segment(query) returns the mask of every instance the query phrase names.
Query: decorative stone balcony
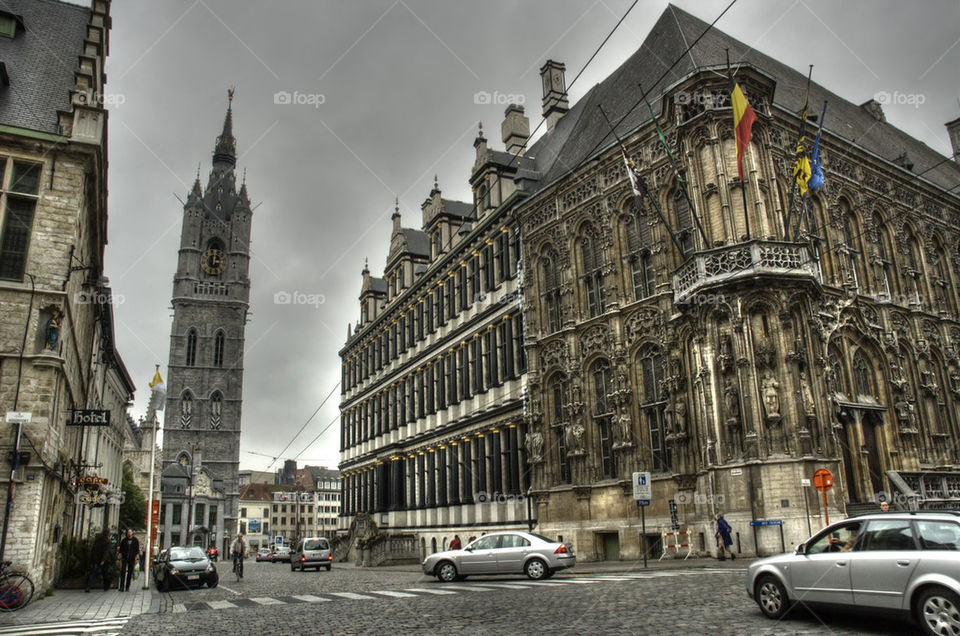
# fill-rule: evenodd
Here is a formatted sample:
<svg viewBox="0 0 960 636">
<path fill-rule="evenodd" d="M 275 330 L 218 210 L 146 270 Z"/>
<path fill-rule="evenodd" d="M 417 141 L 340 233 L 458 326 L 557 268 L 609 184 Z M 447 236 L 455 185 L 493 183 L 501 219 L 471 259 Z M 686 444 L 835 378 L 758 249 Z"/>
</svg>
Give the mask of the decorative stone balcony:
<svg viewBox="0 0 960 636">
<path fill-rule="evenodd" d="M 763 240 L 754 240 L 695 253 L 691 259 L 675 271 L 673 279 L 674 303 L 679 304 L 697 304 L 697 296 L 726 285 L 763 277 L 809 281 L 819 285 L 820 278 L 819 265 L 813 258 L 809 246 L 805 244 Z"/>
</svg>

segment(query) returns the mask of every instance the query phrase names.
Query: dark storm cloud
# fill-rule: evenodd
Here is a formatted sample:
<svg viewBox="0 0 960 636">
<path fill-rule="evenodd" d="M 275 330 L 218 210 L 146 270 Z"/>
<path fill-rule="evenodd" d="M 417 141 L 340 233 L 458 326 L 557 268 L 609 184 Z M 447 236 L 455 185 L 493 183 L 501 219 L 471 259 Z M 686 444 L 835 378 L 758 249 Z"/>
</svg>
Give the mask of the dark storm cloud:
<svg viewBox="0 0 960 636">
<path fill-rule="evenodd" d="M 124 98 L 110 113 L 110 237 L 106 266 L 115 294 L 125 299 L 116 309 L 119 348 L 139 388 L 135 413 L 145 411 L 147 383 L 157 362 L 165 367 L 169 347 L 170 299 L 180 231 L 181 205 L 199 167 L 205 183 L 215 138 L 224 118 L 227 88 L 235 85 L 234 126 L 239 151 L 238 172 L 245 171 L 254 211 L 251 310 L 246 346 L 241 466 L 261 469 L 271 460 L 249 452 L 277 455 L 339 380 L 339 350 L 359 312 L 357 299 L 364 257 L 379 276 L 386 256 L 394 196 L 399 196 L 404 225 L 419 227 L 420 210 L 436 172 L 445 197 L 469 200 L 468 176 L 478 120 L 483 120 L 487 138 L 497 147 L 504 104 L 474 103 L 477 92 L 523 99 L 533 126 L 539 121 L 539 67 L 548 57 L 567 63 L 568 83 L 630 4 L 627 0 L 547 2 L 270 2 L 215 0 L 147 2 L 114 3 L 107 92 Z M 885 95 L 887 119 L 945 155 L 950 150 L 942 124 L 960 115 L 956 92 L 958 3 L 752 2 L 741 0 L 716 26 L 800 70 L 814 63 L 814 79 L 854 103 Z M 611 72 L 637 48 L 667 3 L 641 1 L 571 91 L 571 103 Z M 335 393 L 285 455 L 296 455 L 331 421 L 333 425 L 300 458 L 335 465 L 339 440 Z M 677 3 L 709 23 L 727 4 L 711 1 Z M 297 292 L 308 304 L 276 304 L 274 295 Z"/>
</svg>

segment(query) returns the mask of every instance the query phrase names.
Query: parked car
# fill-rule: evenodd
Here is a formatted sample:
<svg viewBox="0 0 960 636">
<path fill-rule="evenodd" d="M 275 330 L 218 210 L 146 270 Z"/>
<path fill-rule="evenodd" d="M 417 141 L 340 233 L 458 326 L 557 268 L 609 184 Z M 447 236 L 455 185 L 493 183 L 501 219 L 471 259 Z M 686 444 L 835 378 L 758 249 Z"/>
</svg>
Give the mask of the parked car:
<svg viewBox="0 0 960 636">
<path fill-rule="evenodd" d="M 212 561 L 216 562 L 218 559 L 219 552 L 218 548 L 214 547 L 209 547 L 206 552 L 208 558 Z"/>
<path fill-rule="evenodd" d="M 206 585 L 211 588 L 216 587 L 219 581 L 218 573 L 214 564 L 207 557 L 201 547 L 191 546 L 170 547 L 160 559 L 157 568 L 157 586 L 162 591 L 167 591 L 174 586 L 193 586 L 200 587 Z"/>
<path fill-rule="evenodd" d="M 331 570 L 333 558 L 331 547 L 327 539 L 323 537 L 309 537 L 300 540 L 290 556 L 291 572 L 299 569 L 304 572 L 308 567 L 312 567 L 319 571 L 321 567 L 325 567 L 327 571 Z"/>
<path fill-rule="evenodd" d="M 287 546 L 280 545 L 275 547 L 271 555 L 271 562 L 283 561 L 288 562 L 290 561 L 291 548 Z"/>
<path fill-rule="evenodd" d="M 272 552 L 270 548 L 264 547 L 260 547 L 257 551 L 255 559 L 257 562 L 264 561 L 272 561 Z"/>
<path fill-rule="evenodd" d="M 158 576 L 159 565 L 162 561 L 167 553 L 167 549 L 165 548 L 158 553 L 153 559 L 151 567 L 151 574 L 155 582 L 157 580 Z"/>
<path fill-rule="evenodd" d="M 858 516 L 833 524 L 796 547 L 794 552 L 759 560 L 749 565 L 746 589 L 766 616 L 779 620 L 797 601 L 807 605 L 823 604 L 868 612 L 890 610 L 912 617 L 927 634 L 956 633 L 960 630 L 960 513 L 943 511 L 919 511 L 900 513 L 881 513 Z"/>
<path fill-rule="evenodd" d="M 447 582 L 464 579 L 471 574 L 524 574 L 534 580 L 549 578 L 557 571 L 573 567 L 576 561 L 571 544 L 556 542 L 537 534 L 516 531 L 490 533 L 482 536 L 461 549 L 438 552 L 428 556 L 423 563 L 423 573 L 437 577 L 440 581 Z"/>
</svg>

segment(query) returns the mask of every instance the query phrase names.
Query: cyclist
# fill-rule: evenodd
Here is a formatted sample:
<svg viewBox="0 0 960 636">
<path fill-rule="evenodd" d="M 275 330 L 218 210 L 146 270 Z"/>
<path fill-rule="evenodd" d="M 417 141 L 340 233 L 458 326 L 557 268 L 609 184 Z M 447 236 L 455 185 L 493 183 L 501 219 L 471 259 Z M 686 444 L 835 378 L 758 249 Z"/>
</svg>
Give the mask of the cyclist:
<svg viewBox="0 0 960 636">
<path fill-rule="evenodd" d="M 243 538 L 242 533 L 238 533 L 236 538 L 231 546 L 231 553 L 234 563 L 234 570 L 237 574 L 238 578 L 242 579 L 243 575 L 243 560 L 247 550 L 247 546 Z"/>
</svg>

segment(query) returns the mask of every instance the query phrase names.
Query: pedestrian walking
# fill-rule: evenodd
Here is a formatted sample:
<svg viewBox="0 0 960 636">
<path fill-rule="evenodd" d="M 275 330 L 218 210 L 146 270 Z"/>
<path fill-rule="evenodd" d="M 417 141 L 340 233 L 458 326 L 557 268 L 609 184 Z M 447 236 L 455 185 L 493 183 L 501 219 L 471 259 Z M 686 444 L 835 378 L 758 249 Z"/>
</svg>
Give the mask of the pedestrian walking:
<svg viewBox="0 0 960 636">
<path fill-rule="evenodd" d="M 737 558 L 732 549 L 732 528 L 720 513 L 716 516 L 717 525 L 716 534 L 718 560 L 725 560 L 725 553 L 729 552 L 732 560 Z"/>
<path fill-rule="evenodd" d="M 133 579 L 135 564 L 139 561 L 140 551 L 140 547 L 138 539 L 134 536 L 132 530 L 127 528 L 125 537 L 118 543 L 117 554 L 121 561 L 121 565 L 118 591 L 129 591 L 130 585 Z"/>
<path fill-rule="evenodd" d="M 458 535 L 455 536 L 451 541 L 449 545 L 449 550 L 458 550 L 462 548 L 462 544 L 460 539 Z"/>
<path fill-rule="evenodd" d="M 85 592 L 89 593 L 92 586 L 98 574 L 102 576 L 103 586 L 103 590 L 107 591 L 110 587 L 113 557 L 113 553 L 110 547 L 109 529 L 103 529 L 95 538 L 90 555 L 90 568 L 88 574 Z"/>
</svg>

